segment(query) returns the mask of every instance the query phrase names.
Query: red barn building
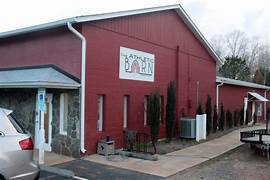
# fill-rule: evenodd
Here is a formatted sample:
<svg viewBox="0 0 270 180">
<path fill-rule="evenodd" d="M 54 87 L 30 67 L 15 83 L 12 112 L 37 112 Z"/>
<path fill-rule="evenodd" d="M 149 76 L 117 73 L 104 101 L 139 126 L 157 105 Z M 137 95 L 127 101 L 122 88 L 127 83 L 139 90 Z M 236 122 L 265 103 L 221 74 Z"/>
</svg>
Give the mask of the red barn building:
<svg viewBox="0 0 270 180">
<path fill-rule="evenodd" d="M 244 100 L 247 96 L 247 111 L 248 111 L 247 115 L 249 120 L 251 120 L 254 115 L 256 116 L 257 122 L 265 122 L 266 118 L 267 110 L 269 106 L 265 100 L 264 98 L 268 98 L 268 92 L 270 88 L 269 86 L 248 82 L 247 82 L 220 77 L 217 77 L 217 88 L 218 102 L 215 104 L 219 104 L 220 108 L 222 104 L 223 105 L 225 110 L 229 110 L 233 113 L 237 112 L 241 112 L 244 107 Z"/>
<path fill-rule="evenodd" d="M 162 112 L 160 132 L 160 138 L 165 138 L 165 111 L 167 86 L 170 81 L 176 81 L 177 101 L 176 113 L 177 119 L 184 116 L 195 116 L 198 100 L 204 104 L 208 94 L 216 101 L 216 64 L 220 61 L 211 47 L 179 4 L 169 6 L 77 17 L 17 30 L 0 33 L 0 106 L 14 110 L 17 118 L 22 120 L 22 124 L 34 134 L 36 134 L 38 127 L 36 122 L 41 118 L 44 122 L 45 149 L 64 154 L 79 157 L 81 152 L 89 154 L 96 152 L 96 144 L 98 140 L 110 135 L 116 142 L 117 149 L 122 147 L 123 129 L 142 131 L 149 131 L 146 121 L 146 108 L 147 96 L 156 89 L 160 90 Z M 46 90 L 46 112 L 39 111 L 37 93 Z M 221 89 L 221 101 L 227 106 L 234 106 L 239 108 L 243 101 L 232 104 L 226 101 L 226 95 Z"/>
</svg>

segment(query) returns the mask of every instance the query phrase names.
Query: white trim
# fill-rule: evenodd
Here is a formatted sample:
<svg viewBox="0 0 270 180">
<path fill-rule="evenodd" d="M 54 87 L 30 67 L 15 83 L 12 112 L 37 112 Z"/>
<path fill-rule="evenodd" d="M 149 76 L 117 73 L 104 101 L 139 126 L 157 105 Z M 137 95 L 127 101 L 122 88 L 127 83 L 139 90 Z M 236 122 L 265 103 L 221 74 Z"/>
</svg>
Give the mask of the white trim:
<svg viewBox="0 0 270 180">
<path fill-rule="evenodd" d="M 148 96 L 144 96 L 144 127 L 148 126 L 147 125 L 147 110 L 148 100 Z"/>
<path fill-rule="evenodd" d="M 97 14 L 93 15 L 81 16 L 65 19 L 48 23 L 20 29 L 6 32 L 0 33 L 0 39 L 23 34 L 28 33 L 44 30 L 58 27 L 63 26 L 68 23 L 81 23 L 85 22 L 101 20 L 121 17 L 134 15 L 143 14 L 168 10 L 175 10 L 179 16 L 185 23 L 195 36 L 202 44 L 206 49 L 211 56 L 215 59 L 217 63 L 221 63 L 222 62 L 211 46 L 206 39 L 199 30 L 191 19 L 184 10 L 180 4 L 175 4 L 173 5 L 163 6 L 133 10 L 122 11 L 109 13 Z"/>
<path fill-rule="evenodd" d="M 46 94 L 46 99 L 49 100 L 45 103 L 49 103 L 49 106 L 46 111 L 47 111 L 46 113 L 48 113 L 48 119 L 49 117 L 48 122 L 48 142 L 47 144 L 44 140 L 44 150 L 49 151 L 51 151 L 52 135 L 52 101 L 53 95 L 51 94 Z M 43 122 L 44 124 L 44 115 L 45 113 L 42 113 Z M 45 134 L 45 130 L 44 128 L 44 132 Z M 45 127 L 45 124 L 44 125 Z"/>
<path fill-rule="evenodd" d="M 202 33 L 200 31 L 195 24 L 191 19 L 187 13 L 185 11 L 181 5 L 179 4 L 177 9 L 176 7 L 176 11 L 178 14 L 182 19 L 188 27 L 193 33 L 195 37 L 199 40 L 206 49 L 211 56 L 215 59 L 217 63 L 221 64 L 222 62 L 222 61 L 210 44 L 206 39 Z"/>
<path fill-rule="evenodd" d="M 74 34 L 81 40 L 81 48 L 82 46 L 81 55 L 81 80 L 80 99 L 80 150 L 83 154 L 84 153 L 86 152 L 85 145 L 85 123 L 85 81 L 86 63 L 86 41 L 85 37 L 72 26 L 71 22 L 67 22 L 68 29 Z"/>
<path fill-rule="evenodd" d="M 39 82 L 23 83 L 15 82 L 13 83 L 0 83 L 0 89 L 7 88 L 29 88 L 33 89 L 34 88 L 38 88 L 42 87 L 48 89 L 77 89 L 81 86 L 79 85 L 67 84 L 55 83 L 51 83 L 43 82 L 45 83 Z"/>
<path fill-rule="evenodd" d="M 217 76 L 216 78 L 216 82 L 219 83 L 229 84 L 231 85 L 242 86 L 254 88 L 263 89 L 270 89 L 270 87 L 268 86 L 258 84 L 244 81 L 236 80 L 228 78 L 221 77 Z"/>
<path fill-rule="evenodd" d="M 99 96 L 98 97 L 98 116 L 97 125 L 97 129 L 99 132 L 103 131 L 103 127 L 104 115 L 104 97 L 105 96 L 101 95 Z"/>
<path fill-rule="evenodd" d="M 219 112 L 219 89 L 222 85 L 223 86 L 224 83 L 222 82 L 216 86 L 216 105 L 217 115 Z"/>
<path fill-rule="evenodd" d="M 127 95 L 126 94 L 123 98 L 123 128 L 127 128 L 128 126 L 128 107 L 129 101 L 128 103 L 129 99 L 129 96 Z"/>
<path fill-rule="evenodd" d="M 67 135 L 67 130 L 64 130 L 64 125 L 65 127 L 64 123 L 67 123 L 68 125 L 67 117 L 68 111 L 67 113 L 68 109 L 65 109 L 65 103 L 68 103 L 68 94 L 66 93 L 61 93 L 60 96 L 60 129 L 59 134 L 63 135 Z"/>
<path fill-rule="evenodd" d="M 248 92 L 248 94 L 252 96 L 259 101 L 266 102 L 270 101 L 269 100 L 259 94 L 255 92 Z M 250 98 L 249 101 L 251 100 Z"/>
</svg>

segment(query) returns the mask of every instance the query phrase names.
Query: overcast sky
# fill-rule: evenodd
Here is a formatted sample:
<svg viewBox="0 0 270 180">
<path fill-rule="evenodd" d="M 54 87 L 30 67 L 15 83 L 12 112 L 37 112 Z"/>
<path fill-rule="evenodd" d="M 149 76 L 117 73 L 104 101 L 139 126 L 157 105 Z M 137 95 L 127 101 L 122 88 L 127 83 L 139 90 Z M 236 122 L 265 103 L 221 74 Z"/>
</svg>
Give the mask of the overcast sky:
<svg viewBox="0 0 270 180">
<path fill-rule="evenodd" d="M 224 34 L 237 29 L 245 32 L 250 36 L 258 36 L 269 42 L 270 40 L 270 0 L 187 0 L 123 0 L 45 0 L 6 0 L 1 2 L 0 11 L 0 32 L 6 31 L 38 24 L 66 18 L 75 16 L 108 12 L 123 10 L 142 8 L 147 7 L 180 3 L 208 40 L 215 34 Z"/>
</svg>

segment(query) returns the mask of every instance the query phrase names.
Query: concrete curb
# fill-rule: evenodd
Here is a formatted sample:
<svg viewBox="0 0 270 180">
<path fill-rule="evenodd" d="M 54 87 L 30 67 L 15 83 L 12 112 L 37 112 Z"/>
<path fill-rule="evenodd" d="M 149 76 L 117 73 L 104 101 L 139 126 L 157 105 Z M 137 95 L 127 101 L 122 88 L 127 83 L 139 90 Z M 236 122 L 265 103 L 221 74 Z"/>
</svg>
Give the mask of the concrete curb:
<svg viewBox="0 0 270 180">
<path fill-rule="evenodd" d="M 158 157 L 159 156 L 155 155 L 140 153 L 133 152 L 123 151 L 120 150 L 116 152 L 120 155 L 124 155 L 124 156 L 137 158 L 145 160 L 156 161 L 158 160 Z"/>
<path fill-rule="evenodd" d="M 44 165 L 40 165 L 40 170 L 51 173 L 65 177 L 70 178 L 74 177 L 75 175 L 73 171 L 68 170 L 55 167 L 48 166 Z"/>
</svg>

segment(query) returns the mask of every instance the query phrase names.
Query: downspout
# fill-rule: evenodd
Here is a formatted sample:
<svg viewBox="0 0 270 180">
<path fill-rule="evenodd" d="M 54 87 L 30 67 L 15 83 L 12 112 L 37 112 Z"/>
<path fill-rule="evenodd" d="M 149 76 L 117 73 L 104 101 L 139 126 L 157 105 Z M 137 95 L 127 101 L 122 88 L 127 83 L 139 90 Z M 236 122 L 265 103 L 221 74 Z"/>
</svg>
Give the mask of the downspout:
<svg viewBox="0 0 270 180">
<path fill-rule="evenodd" d="M 80 115 L 81 119 L 80 130 L 80 150 L 83 154 L 84 153 L 86 152 L 84 140 L 85 132 L 85 74 L 86 66 L 85 68 L 86 62 L 86 41 L 85 37 L 72 26 L 71 22 L 68 22 L 67 25 L 69 30 L 74 34 L 80 39 L 82 44 L 81 61 L 81 89 L 80 102 L 81 100 L 80 107 Z"/>
<path fill-rule="evenodd" d="M 216 103 L 217 113 L 219 113 L 219 87 L 223 86 L 224 83 L 222 81 L 220 85 L 219 83 L 216 87 Z"/>
<path fill-rule="evenodd" d="M 266 123 L 266 127 L 267 131 L 269 127 L 268 128 L 268 124 L 267 113 L 266 115 L 267 111 L 266 113 L 267 109 L 266 106 L 266 102 L 264 102 L 264 119 Z M 267 94 L 266 94 L 270 89 L 268 89 L 264 91 L 264 96 L 267 100 Z"/>
</svg>

